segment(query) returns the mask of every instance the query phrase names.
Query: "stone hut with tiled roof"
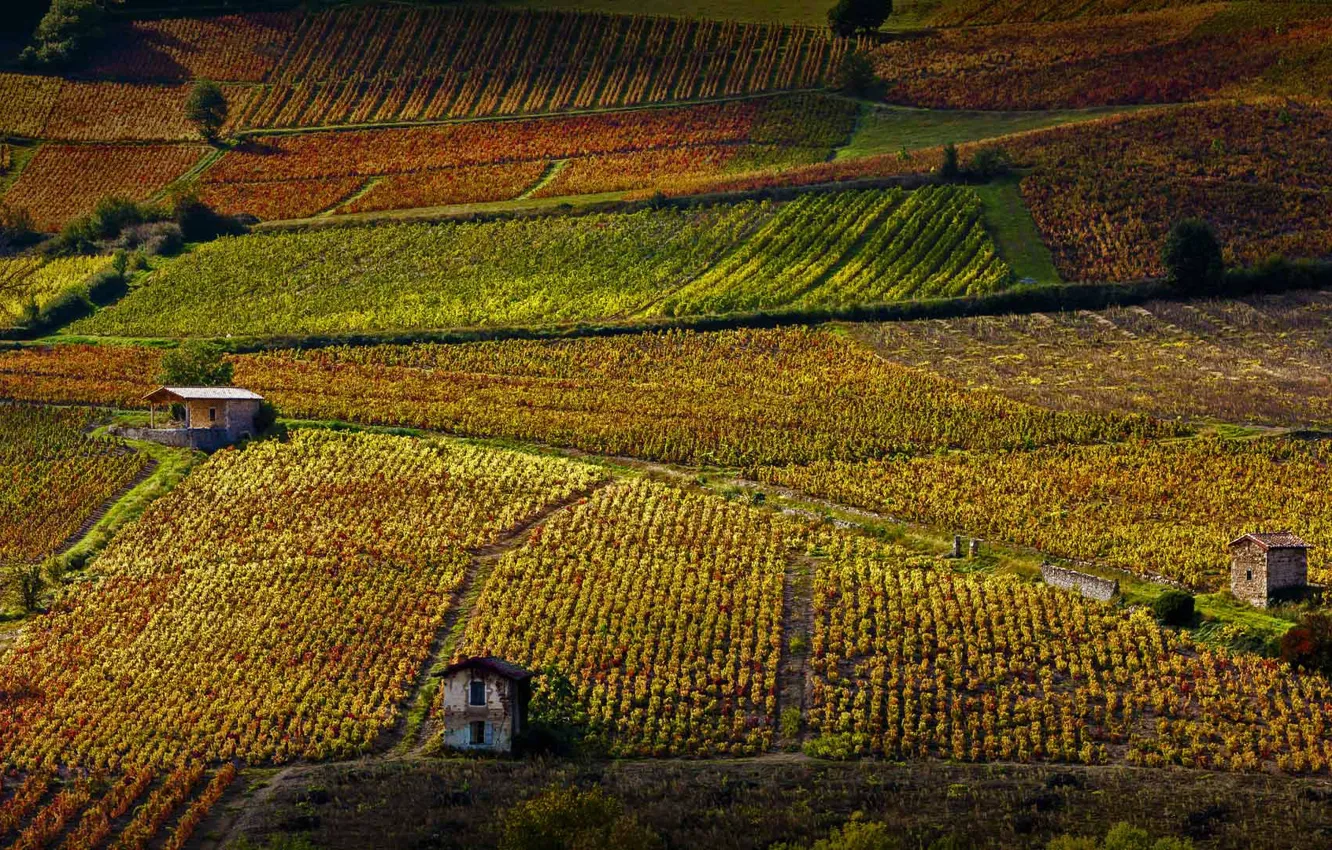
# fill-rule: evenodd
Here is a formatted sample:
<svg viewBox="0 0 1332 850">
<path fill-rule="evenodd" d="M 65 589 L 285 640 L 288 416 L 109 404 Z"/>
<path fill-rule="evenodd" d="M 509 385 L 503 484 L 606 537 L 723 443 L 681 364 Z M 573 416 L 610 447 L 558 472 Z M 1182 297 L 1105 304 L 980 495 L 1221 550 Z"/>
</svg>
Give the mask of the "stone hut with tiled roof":
<svg viewBox="0 0 1332 850">
<path fill-rule="evenodd" d="M 1231 590 L 1236 597 L 1258 607 L 1267 607 L 1271 602 L 1302 597 L 1308 589 L 1307 552 L 1309 545 L 1293 533 L 1283 531 L 1270 533 L 1257 532 L 1244 535 L 1230 542 L 1231 561 Z"/>
<path fill-rule="evenodd" d="M 443 731 L 445 745 L 455 749 L 511 752 L 515 738 L 526 726 L 532 673 L 514 664 L 492 657 L 474 657 L 452 664 L 441 672 Z"/>
</svg>

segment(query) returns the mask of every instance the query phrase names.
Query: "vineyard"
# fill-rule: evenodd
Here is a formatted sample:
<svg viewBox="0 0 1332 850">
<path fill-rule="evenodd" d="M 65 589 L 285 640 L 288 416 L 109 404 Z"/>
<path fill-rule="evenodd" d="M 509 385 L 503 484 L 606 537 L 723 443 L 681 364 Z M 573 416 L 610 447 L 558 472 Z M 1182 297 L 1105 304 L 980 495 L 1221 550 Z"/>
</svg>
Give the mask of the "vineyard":
<svg viewBox="0 0 1332 850">
<path fill-rule="evenodd" d="M 722 97 L 776 90 L 819 88 L 831 77 L 848 45 L 844 40 L 831 40 L 820 30 L 770 25 L 576 13 L 551 13 L 472 7 L 460 9 L 341 9 L 303 17 L 285 53 L 268 76 L 261 95 L 249 101 L 239 120 L 242 128 L 273 128 L 431 120 L 609 108 Z"/>
<path fill-rule="evenodd" d="M 65 293 L 76 290 L 95 274 L 110 267 L 112 258 L 103 256 L 76 257 L 58 259 L 43 263 L 41 259 L 33 257 L 0 258 L 0 329 L 10 327 L 31 316 Z"/>
<path fill-rule="evenodd" d="M 1062 275 L 1069 280 L 1125 280 L 1160 274 L 1159 247 L 1174 220 L 1201 215 L 1215 224 L 1232 260 L 1253 264 L 1274 255 L 1320 257 L 1332 250 L 1332 189 L 1322 150 L 1332 126 L 1332 113 L 1325 107 L 1294 102 L 1198 106 L 1048 130 L 1004 143 L 1019 162 L 1036 168 L 1023 182 L 1022 192 Z"/>
<path fill-rule="evenodd" d="M 91 438 L 83 433 L 95 425 L 98 417 L 86 411 L 0 404 L 0 529 L 0 563 L 37 561 L 53 553 L 80 527 L 84 520 L 134 479 L 146 463 L 144 457 L 108 440 Z"/>
<path fill-rule="evenodd" d="M 1326 293 L 1309 291 L 1235 301 L 1153 302 L 1142 306 L 1097 312 L 1053 313 L 859 326 L 856 333 L 886 357 L 908 366 L 929 369 L 978 390 L 998 391 L 1019 400 L 1050 409 L 1144 413 L 1161 417 L 1287 426 L 1332 425 L 1332 405 L 1325 390 L 1332 373 L 1332 301 Z"/>
<path fill-rule="evenodd" d="M 787 556 L 799 540 L 798 527 L 768 513 L 648 482 L 625 482 L 602 489 L 587 502 L 553 517 L 523 546 L 508 553 L 494 567 L 467 627 L 461 655 L 498 655 L 538 669 L 555 668 L 575 678 L 592 727 L 614 754 L 630 756 L 753 755 L 771 747 L 775 722 L 776 678 L 781 639 L 783 577 Z"/>
<path fill-rule="evenodd" d="M 1110 446 L 1051 446 L 1029 451 L 956 453 L 931 457 L 897 458 L 861 464 L 827 461 L 758 471 L 760 479 L 909 520 L 1015 542 L 1059 556 L 1094 561 L 1141 575 L 1160 575 L 1199 589 L 1218 590 L 1229 581 L 1229 555 L 1224 544 L 1253 528 L 1296 527 L 1317 546 L 1332 538 L 1332 507 L 1326 496 L 1325 479 L 1330 450 L 1325 443 L 1288 439 L 1244 440 L 1197 439 L 1171 442 L 1134 442 Z M 1321 582 L 1332 576 L 1326 554 L 1316 547 L 1310 555 L 1310 579 Z"/>
<path fill-rule="evenodd" d="M 811 724 L 816 731 L 815 752 L 837 756 L 876 754 L 898 759 L 937 757 L 957 760 L 1052 761 L 1247 770 L 1327 771 L 1332 764 L 1332 748 L 1326 740 L 1332 691 L 1323 677 L 1296 675 L 1273 660 L 1203 648 L 1159 627 L 1145 611 L 1124 612 L 1048 588 L 1009 580 L 969 577 L 911 562 L 905 553 L 834 539 L 820 559 L 814 578 Z"/>
<path fill-rule="evenodd" d="M 119 336 L 180 336 L 270 335 L 550 324 L 667 315 L 719 314 L 778 308 L 827 307 L 934 296 L 986 293 L 1006 287 L 1013 278 L 982 225 L 979 198 L 964 188 L 928 188 L 915 192 L 872 190 L 806 195 L 787 203 L 756 202 L 575 217 L 527 218 L 468 224 L 401 225 L 256 235 L 213 242 L 170 264 L 116 306 L 74 325 L 75 332 Z"/>
<path fill-rule="evenodd" d="M 154 387 L 150 385 L 151 377 L 159 371 L 163 354 L 161 349 L 135 346 L 62 345 L 57 347 L 37 347 L 0 351 L 0 398 L 48 404 L 92 404 L 109 407 L 132 408 L 142 404 L 142 397 Z"/>
<path fill-rule="evenodd" d="M 1253 4 L 1259 13 L 1248 15 L 1243 4 L 1204 4 L 1133 15 L 1093 17 L 1059 23 L 1002 25 L 935 30 L 928 38 L 893 40 L 874 48 L 876 67 L 889 84 L 886 98 L 890 103 L 941 108 L 1005 110 L 1078 108 L 1107 105 L 1193 101 L 1246 89 L 1321 97 L 1332 95 L 1327 78 L 1309 83 L 1290 69 L 1316 59 L 1332 38 L 1332 19 L 1325 4 Z"/>
<path fill-rule="evenodd" d="M 805 462 L 822 457 L 855 459 L 946 448 L 987 449 L 1066 442 L 1097 442 L 1178 434 L 1180 429 L 1143 418 L 1050 412 L 992 395 L 973 393 L 928 374 L 890 364 L 834 332 L 791 329 L 713 333 L 672 332 L 551 342 L 515 341 L 461 345 L 382 346 L 265 353 L 235 357 L 236 381 L 271 398 L 287 415 L 435 429 L 462 435 L 518 439 L 568 446 L 594 452 L 693 464 L 743 466 Z M 0 354 L 0 396 L 35 401 L 78 401 L 139 406 L 161 354 L 131 346 L 62 346 Z"/>
<path fill-rule="evenodd" d="M 469 548 L 485 544 L 533 513 L 596 483 L 596 469 L 529 455 L 387 437 L 301 432 L 287 442 L 216 455 L 118 537 L 95 563 L 101 581 L 74 590 L 60 610 L 38 622 L 8 656 L 0 678 L 8 694 L 24 681 L 44 682 L 43 692 L 1 705 L 0 739 L 10 762 L 29 769 L 68 763 L 106 770 L 164 769 L 190 758 L 267 760 L 348 755 L 367 750 L 390 727 L 462 578 Z M 42 734 L 73 714 L 87 719 L 65 735 Z"/>
<path fill-rule="evenodd" d="M 264 137 L 233 150 L 200 176 L 200 197 L 226 212 L 254 214 L 263 219 L 304 217 L 335 206 L 365 184 L 370 190 L 337 211 L 350 212 L 506 200 L 533 188 L 554 161 L 564 161 L 558 176 L 538 196 L 619 191 L 650 187 L 679 175 L 715 174 L 727 169 L 764 166 L 770 168 L 790 159 L 821 161 L 850 134 L 855 117 L 854 104 L 821 95 L 794 95 L 731 103 L 582 116 Z"/>
<path fill-rule="evenodd" d="M 3 196 L 6 205 L 29 212 L 38 228 L 47 231 L 57 231 L 71 220 L 92 211 L 98 201 L 107 197 L 122 197 L 137 201 L 144 201 L 165 190 L 167 186 L 201 160 L 209 149 L 199 145 L 65 145 L 47 144 L 40 148 L 17 180 Z"/>
<path fill-rule="evenodd" d="M 184 82 L 195 79 L 258 83 L 265 80 L 289 42 L 298 24 L 297 16 L 287 12 L 216 16 L 214 17 L 127 21 L 113 25 L 102 45 L 87 62 L 85 73 L 116 79 L 144 82 Z"/>
</svg>

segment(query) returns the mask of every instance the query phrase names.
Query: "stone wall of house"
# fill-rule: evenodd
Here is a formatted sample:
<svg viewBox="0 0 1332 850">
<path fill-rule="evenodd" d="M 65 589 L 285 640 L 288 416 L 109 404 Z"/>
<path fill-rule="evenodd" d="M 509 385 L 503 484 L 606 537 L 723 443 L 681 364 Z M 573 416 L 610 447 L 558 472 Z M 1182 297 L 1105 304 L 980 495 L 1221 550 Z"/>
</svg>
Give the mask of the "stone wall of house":
<svg viewBox="0 0 1332 850">
<path fill-rule="evenodd" d="M 1267 554 L 1260 545 L 1250 540 L 1246 540 L 1232 547 L 1231 580 L 1231 589 L 1234 597 L 1265 608 L 1268 601 L 1268 563 Z"/>
<path fill-rule="evenodd" d="M 1104 578 L 1050 564 L 1043 564 L 1041 568 L 1043 580 L 1049 585 L 1078 593 L 1085 597 L 1099 601 L 1109 601 L 1119 593 L 1118 581 Z"/>
<path fill-rule="evenodd" d="M 1308 583 L 1307 566 L 1307 550 L 1300 548 L 1282 548 L 1269 550 L 1267 561 L 1268 594 L 1284 590 L 1304 588 Z"/>
<path fill-rule="evenodd" d="M 506 752 L 511 751 L 515 730 L 515 682 L 484 669 L 462 669 L 443 679 L 441 683 L 444 733 L 445 745 L 458 749 L 482 749 Z M 475 680 L 484 681 L 486 688 L 486 706 L 473 706 L 469 704 L 470 683 Z M 485 744 L 472 744 L 471 725 L 474 721 L 486 723 Z"/>
</svg>

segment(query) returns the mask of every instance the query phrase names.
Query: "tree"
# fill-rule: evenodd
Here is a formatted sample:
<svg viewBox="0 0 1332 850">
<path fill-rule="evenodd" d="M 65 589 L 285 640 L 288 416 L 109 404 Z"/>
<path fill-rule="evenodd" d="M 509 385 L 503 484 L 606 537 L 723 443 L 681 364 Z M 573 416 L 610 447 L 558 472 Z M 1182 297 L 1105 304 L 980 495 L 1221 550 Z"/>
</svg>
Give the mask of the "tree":
<svg viewBox="0 0 1332 850">
<path fill-rule="evenodd" d="M 37 67 L 52 67 L 65 64 L 76 58 L 86 47 L 89 41 L 100 37 L 104 10 L 95 0 L 52 0 L 51 6 L 39 22 L 33 35 L 33 43 L 22 52 L 19 60 L 26 65 Z"/>
<path fill-rule="evenodd" d="M 836 76 L 836 86 L 839 91 L 853 97 L 872 97 L 878 81 L 872 62 L 865 54 L 859 51 L 851 51 L 846 54 L 838 68 Z"/>
<path fill-rule="evenodd" d="M 158 378 L 160 384 L 171 386 L 224 386 L 230 384 L 233 376 L 233 365 L 224 359 L 224 349 L 217 344 L 199 340 L 188 340 L 164 356 Z"/>
<path fill-rule="evenodd" d="M 838 0 L 837 4 L 828 13 L 829 26 L 836 37 L 849 37 L 858 33 L 867 33 L 877 31 L 892 13 L 892 0 Z"/>
<path fill-rule="evenodd" d="M 583 747 L 587 734 L 588 717 L 577 696 L 577 690 L 568 677 L 553 667 L 542 671 L 541 686 L 530 701 L 527 722 L 518 742 L 520 749 L 525 753 L 550 753 L 565 757 L 577 754 Z"/>
<path fill-rule="evenodd" d="M 38 609 L 46 584 L 41 563 L 20 562 L 9 565 L 2 578 L 10 591 L 17 597 L 22 610 L 26 613 L 30 613 Z"/>
<path fill-rule="evenodd" d="M 1175 224 L 1168 236 L 1162 252 L 1162 262 L 1166 269 L 1169 282 L 1178 289 L 1187 292 L 1202 293 L 1211 290 L 1221 279 L 1224 269 L 1221 245 L 1211 225 L 1200 219 L 1184 219 Z"/>
<path fill-rule="evenodd" d="M 1185 592 L 1177 590 L 1167 590 L 1158 597 L 1152 604 L 1153 611 L 1159 622 L 1165 625 L 1180 627 L 1189 625 L 1193 621 L 1195 606 L 1195 601 L 1193 596 Z"/>
<path fill-rule="evenodd" d="M 959 165 L 958 151 L 954 144 L 950 143 L 943 148 L 943 158 L 939 170 L 939 175 L 942 180 L 947 181 L 953 181 L 958 179 L 961 173 Z"/>
<path fill-rule="evenodd" d="M 196 82 L 186 102 L 186 118 L 197 127 L 205 140 L 211 143 L 216 142 L 228 116 L 228 104 L 220 87 L 214 82 L 206 80 Z"/>
</svg>

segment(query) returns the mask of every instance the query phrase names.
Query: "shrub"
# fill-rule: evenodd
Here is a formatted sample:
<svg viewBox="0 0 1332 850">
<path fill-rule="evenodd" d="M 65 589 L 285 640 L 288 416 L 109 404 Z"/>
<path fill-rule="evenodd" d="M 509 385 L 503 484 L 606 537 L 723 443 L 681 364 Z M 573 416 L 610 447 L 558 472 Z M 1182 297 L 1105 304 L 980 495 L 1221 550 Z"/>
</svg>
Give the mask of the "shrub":
<svg viewBox="0 0 1332 850">
<path fill-rule="evenodd" d="M 900 840 L 884 823 L 860 821 L 854 818 L 839 829 L 833 829 L 827 838 L 815 842 L 811 850 L 898 850 L 903 846 Z"/>
<path fill-rule="evenodd" d="M 1188 625 L 1193 621 L 1195 606 L 1194 597 L 1188 593 L 1176 590 L 1167 590 L 1158 597 L 1152 604 L 1152 609 L 1156 617 L 1162 624 L 1179 627 Z"/>
<path fill-rule="evenodd" d="M 1215 289 L 1220 282 L 1224 271 L 1221 245 L 1211 225 L 1200 219 L 1184 219 L 1175 224 L 1166 240 L 1162 253 L 1162 262 L 1166 269 L 1169 282 L 1183 292 L 1202 293 Z"/>
<path fill-rule="evenodd" d="M 1303 615 L 1299 624 L 1289 629 L 1280 639 L 1280 654 L 1283 660 L 1291 665 L 1332 675 L 1332 614 L 1318 611 Z"/>
<path fill-rule="evenodd" d="M 975 152 L 971 158 L 966 168 L 967 176 L 974 180 L 985 182 L 1008 174 L 1011 169 L 1011 162 L 1007 151 L 1000 147 L 986 147 Z"/>
<path fill-rule="evenodd" d="M 583 752 L 586 745 L 588 717 L 577 697 L 577 691 L 570 679 L 555 668 L 547 668 L 541 675 L 541 687 L 537 689 L 529 705 L 527 725 L 516 741 L 517 750 L 524 754 L 547 753 L 566 757 Z"/>
<path fill-rule="evenodd" d="M 239 235 L 247 232 L 247 227 L 234 217 L 220 214 L 193 194 L 189 192 L 174 193 L 171 199 L 171 216 L 179 227 L 186 242 L 200 242 L 209 241 L 223 235 Z"/>
<path fill-rule="evenodd" d="M 199 340 L 189 340 L 164 355 L 157 381 L 163 385 L 186 386 L 225 386 L 231 382 L 233 375 L 233 365 L 224 359 L 224 349 L 217 344 Z"/>
<path fill-rule="evenodd" d="M 198 128 L 202 138 L 211 143 L 216 142 L 228 116 L 228 104 L 220 87 L 214 82 L 206 80 L 196 82 L 186 102 L 186 118 Z"/>
<path fill-rule="evenodd" d="M 31 217 L 25 210 L 14 208 L 0 202 L 0 256 L 20 250 L 36 242 L 39 237 L 34 229 Z"/>
<path fill-rule="evenodd" d="M 828 13 L 829 26 L 835 36 L 848 37 L 857 33 L 877 31 L 892 13 L 892 0 L 838 0 L 837 4 Z"/>
<path fill-rule="evenodd" d="M 533 798 L 513 806 L 501 816 L 499 847 L 503 850 L 581 850 L 595 848 L 610 850 L 652 850 L 663 846 L 658 836 L 630 815 L 626 815 L 620 802 L 608 796 L 600 789 L 585 791 L 555 786 Z"/>
<path fill-rule="evenodd" d="M 956 146 L 952 143 L 948 143 L 943 149 L 943 155 L 942 162 L 939 168 L 939 174 L 940 178 L 946 181 L 953 181 L 958 179 L 961 175 L 958 152 Z"/>
</svg>

